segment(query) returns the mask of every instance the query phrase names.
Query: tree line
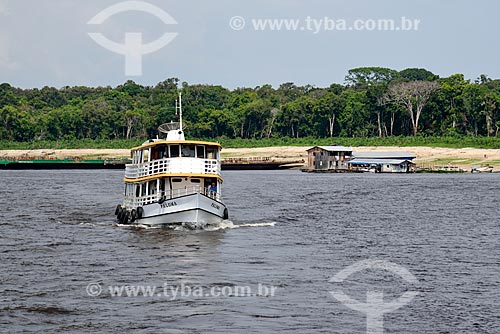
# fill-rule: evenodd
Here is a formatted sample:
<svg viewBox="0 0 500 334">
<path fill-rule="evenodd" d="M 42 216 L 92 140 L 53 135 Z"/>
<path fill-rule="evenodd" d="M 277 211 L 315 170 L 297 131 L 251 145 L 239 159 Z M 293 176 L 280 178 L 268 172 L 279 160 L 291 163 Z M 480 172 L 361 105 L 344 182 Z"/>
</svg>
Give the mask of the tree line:
<svg viewBox="0 0 500 334">
<path fill-rule="evenodd" d="M 74 87 L 30 89 L 15 88 L 7 83 L 0 84 L 0 140 L 24 142 L 42 140 L 121 139 L 148 138 L 157 136 L 157 125 L 178 119 L 175 113 L 175 100 L 180 90 L 183 94 L 184 120 L 187 135 L 192 138 L 298 138 L 420 136 L 498 136 L 500 127 L 500 80 L 493 80 L 482 74 L 476 81 L 466 80 L 461 73 L 442 78 L 425 69 L 408 69 L 401 71 L 377 67 L 364 67 L 349 70 L 343 84 L 333 84 L 325 88 L 319 88 L 311 85 L 299 86 L 293 83 L 285 83 L 276 88 L 266 85 L 250 88 L 229 89 L 215 85 L 190 84 L 171 78 L 152 86 L 142 86 L 130 80 L 116 87 Z"/>
</svg>

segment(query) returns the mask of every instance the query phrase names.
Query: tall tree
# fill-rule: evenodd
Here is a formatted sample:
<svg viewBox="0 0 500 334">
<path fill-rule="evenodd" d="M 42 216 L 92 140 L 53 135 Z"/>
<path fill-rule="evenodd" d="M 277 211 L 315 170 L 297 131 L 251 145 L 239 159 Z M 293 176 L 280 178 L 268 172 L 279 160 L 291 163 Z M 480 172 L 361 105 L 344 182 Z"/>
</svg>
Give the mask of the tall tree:
<svg viewBox="0 0 500 334">
<path fill-rule="evenodd" d="M 385 102 L 391 102 L 403 106 L 408 111 L 411 121 L 413 129 L 413 135 L 417 136 L 419 121 L 422 111 L 432 94 L 439 88 L 439 84 L 437 82 L 423 81 L 414 81 L 410 82 L 401 82 L 391 85 L 384 97 Z"/>
<path fill-rule="evenodd" d="M 399 77 L 407 81 L 434 81 L 438 79 L 439 77 L 433 73 L 425 69 L 419 68 L 409 68 L 399 72 Z"/>
<path fill-rule="evenodd" d="M 360 68 L 349 69 L 347 76 L 345 77 L 345 81 L 348 86 L 359 86 L 364 87 L 369 86 L 374 84 L 385 83 L 389 83 L 398 76 L 398 72 L 394 70 L 388 68 L 378 67 L 360 67 Z"/>
</svg>

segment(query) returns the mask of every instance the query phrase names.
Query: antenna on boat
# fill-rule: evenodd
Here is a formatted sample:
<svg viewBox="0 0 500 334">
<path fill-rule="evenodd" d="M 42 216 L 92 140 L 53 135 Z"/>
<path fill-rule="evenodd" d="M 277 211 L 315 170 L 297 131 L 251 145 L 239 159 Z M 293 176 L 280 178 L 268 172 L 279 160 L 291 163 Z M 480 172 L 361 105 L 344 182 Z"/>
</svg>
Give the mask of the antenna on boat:
<svg viewBox="0 0 500 334">
<path fill-rule="evenodd" d="M 185 140 L 184 137 L 182 117 L 182 97 L 180 92 L 179 95 L 175 102 L 175 106 L 176 116 L 179 116 L 179 122 L 173 122 L 161 124 L 158 128 L 159 133 L 165 134 L 167 135 L 166 140 Z"/>
<path fill-rule="evenodd" d="M 179 92 L 178 98 L 176 101 L 176 115 L 179 114 L 179 130 L 182 131 L 183 131 L 182 114 L 182 94 L 183 93 Z"/>
</svg>

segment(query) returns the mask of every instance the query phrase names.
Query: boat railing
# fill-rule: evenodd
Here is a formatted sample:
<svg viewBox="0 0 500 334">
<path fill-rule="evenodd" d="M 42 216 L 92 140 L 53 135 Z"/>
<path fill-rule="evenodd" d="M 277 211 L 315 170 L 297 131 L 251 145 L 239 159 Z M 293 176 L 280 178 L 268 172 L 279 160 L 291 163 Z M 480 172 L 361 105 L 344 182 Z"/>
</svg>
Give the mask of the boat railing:
<svg viewBox="0 0 500 334">
<path fill-rule="evenodd" d="M 197 174 L 220 175 L 220 164 L 218 160 L 214 159 L 186 158 L 165 158 L 151 161 L 139 164 L 126 164 L 125 177 L 128 178 L 138 178 L 157 175 L 160 174 L 174 174 L 178 173 L 183 174 Z"/>
<path fill-rule="evenodd" d="M 188 187 L 180 189 L 173 189 L 149 195 L 139 197 L 131 196 L 125 196 L 125 206 L 129 208 L 136 208 L 136 207 L 157 202 L 164 202 L 164 201 L 198 193 L 202 194 L 217 201 L 221 201 L 221 197 L 220 193 L 212 191 L 208 188 L 197 186 L 193 187 Z"/>
</svg>

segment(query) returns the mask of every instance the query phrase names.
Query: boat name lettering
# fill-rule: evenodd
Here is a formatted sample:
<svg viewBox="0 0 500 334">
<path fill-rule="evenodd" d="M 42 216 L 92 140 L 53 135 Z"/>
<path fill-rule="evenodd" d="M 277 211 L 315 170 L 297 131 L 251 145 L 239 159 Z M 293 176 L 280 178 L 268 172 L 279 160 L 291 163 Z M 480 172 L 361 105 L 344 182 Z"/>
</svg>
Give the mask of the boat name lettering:
<svg viewBox="0 0 500 334">
<path fill-rule="evenodd" d="M 216 210 L 220 210 L 220 206 L 213 203 L 211 205 L 212 207 L 218 209 Z"/>
<path fill-rule="evenodd" d="M 170 202 L 166 202 L 161 204 L 161 208 L 167 208 L 172 207 L 177 205 L 178 204 L 174 201 Z"/>
</svg>

